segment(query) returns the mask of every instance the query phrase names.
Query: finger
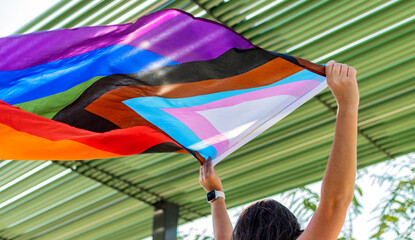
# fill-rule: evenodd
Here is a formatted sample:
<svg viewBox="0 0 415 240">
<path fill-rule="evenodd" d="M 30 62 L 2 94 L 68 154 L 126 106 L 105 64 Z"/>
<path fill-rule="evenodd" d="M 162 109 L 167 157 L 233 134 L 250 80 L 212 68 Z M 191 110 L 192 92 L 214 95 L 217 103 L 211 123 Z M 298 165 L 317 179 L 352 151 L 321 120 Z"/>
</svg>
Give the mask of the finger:
<svg viewBox="0 0 415 240">
<path fill-rule="evenodd" d="M 205 177 L 205 173 L 204 175 L 205 169 L 204 171 L 205 166 L 204 165 L 200 167 L 200 178 L 203 180 Z"/>
<path fill-rule="evenodd" d="M 348 77 L 352 77 L 356 78 L 356 75 L 357 71 L 354 67 L 350 66 L 349 67 Z"/>
<path fill-rule="evenodd" d="M 209 172 L 208 173 L 209 169 L 209 159 L 207 159 L 206 161 L 205 159 L 204 173 L 205 177 L 207 177 Z"/>
<path fill-rule="evenodd" d="M 335 63 L 333 67 L 332 74 L 333 77 L 338 76 L 340 75 L 341 65 L 340 63 Z"/>
<path fill-rule="evenodd" d="M 207 175 L 212 174 L 213 172 L 212 161 L 210 157 L 207 159 L 207 167 L 206 165 L 207 171 Z"/>
<path fill-rule="evenodd" d="M 326 73 L 326 77 L 330 79 L 332 75 L 332 70 L 334 63 L 337 63 L 333 60 L 330 60 L 326 65 L 325 71 Z"/>
<path fill-rule="evenodd" d="M 348 65 L 346 64 L 342 64 L 341 66 L 341 70 L 340 74 L 342 77 L 342 78 L 346 79 L 348 75 Z"/>
<path fill-rule="evenodd" d="M 331 60 L 328 62 L 327 62 L 326 66 L 330 65 L 334 65 L 332 64 L 336 63 L 336 61 L 332 59 L 333 60 Z"/>
<path fill-rule="evenodd" d="M 332 64 L 333 60 L 331 60 L 326 64 L 325 68 L 326 80 L 328 85 L 330 86 L 331 84 L 331 74 Z"/>
</svg>

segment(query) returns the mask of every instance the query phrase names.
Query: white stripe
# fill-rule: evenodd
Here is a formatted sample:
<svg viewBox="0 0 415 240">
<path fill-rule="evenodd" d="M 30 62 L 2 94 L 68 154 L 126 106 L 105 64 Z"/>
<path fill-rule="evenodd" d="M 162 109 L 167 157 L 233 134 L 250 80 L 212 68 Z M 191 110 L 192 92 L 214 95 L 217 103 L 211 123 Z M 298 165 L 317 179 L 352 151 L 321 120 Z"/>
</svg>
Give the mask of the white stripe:
<svg viewBox="0 0 415 240">
<path fill-rule="evenodd" d="M 1 187 L 0 188 L 0 192 L 17 183 L 26 178 L 43 169 L 51 164 L 51 161 L 48 161 L 29 171 L 15 179 L 6 184 Z"/>
<path fill-rule="evenodd" d="M 79 10 L 72 14 L 64 20 L 53 27 L 49 30 L 59 29 L 66 24 L 73 20 L 86 11 L 91 7 L 94 5 L 98 4 L 100 2 L 97 0 L 93 0 L 95 1 L 92 1 L 88 4 L 83 7 Z"/>
<path fill-rule="evenodd" d="M 258 22 L 253 25 L 253 27 L 255 27 L 269 20 L 270 19 L 274 18 L 274 17 L 279 15 L 305 2 L 305 0 L 300 0 L 302 1 L 299 1 L 279 11 Z"/>
<path fill-rule="evenodd" d="M 311 61 L 316 63 L 328 58 L 329 57 L 346 50 L 352 47 L 368 40 L 374 37 L 384 33 L 393 29 L 403 24 L 415 19 L 415 15 L 408 18 L 390 26 L 372 34 L 358 40 L 354 42 L 342 47 L 323 56 L 313 60 Z"/>
<path fill-rule="evenodd" d="M 255 7 L 261 3 L 265 1 L 264 0 L 261 0 L 257 1 L 255 3 L 251 4 L 245 8 L 241 10 L 238 14 L 241 14 Z M 248 17 L 244 18 L 247 19 L 247 18 Z"/>
<path fill-rule="evenodd" d="M 259 135 L 273 125 L 285 117 L 306 102 L 320 92 L 324 90 L 327 86 L 326 80 L 322 81 L 318 86 L 307 93 L 286 108 L 269 119 L 269 118 L 264 119 L 262 124 L 260 125 L 238 143 L 236 144 L 221 155 L 216 158 L 212 160 L 213 167 L 219 162 L 230 154 L 250 141 Z M 317 78 L 325 78 L 322 76 L 318 75 Z"/>
<path fill-rule="evenodd" d="M 254 12 L 245 17 L 246 20 L 250 19 L 255 16 L 274 6 L 280 3 L 285 0 L 279 0 L 275 1 L 273 3 L 269 4 Z"/>
<path fill-rule="evenodd" d="M 204 15 L 205 13 L 206 15 L 206 11 L 204 9 L 203 11 L 196 15 L 193 16 L 198 17 L 200 17 Z"/>
<path fill-rule="evenodd" d="M 129 3 L 125 4 L 122 6 L 118 8 L 106 16 L 97 21 L 94 25 L 100 25 L 107 20 L 130 6 L 131 5 L 135 3 L 135 1 L 129 1 Z"/>
<path fill-rule="evenodd" d="M 100 186 L 102 185 L 100 184 L 95 184 L 88 188 L 84 189 L 83 190 L 72 195 L 60 201 L 46 207 L 41 210 L 30 215 L 16 222 L 11 225 L 7 226 L 7 228 L 11 228 L 24 222 L 38 215 L 56 207 L 77 197 L 83 195 L 83 194 Z"/>
<path fill-rule="evenodd" d="M 0 168 L 1 168 L 11 162 L 11 160 L 3 160 L 2 164 L 1 162 L 0 164 Z"/>
<path fill-rule="evenodd" d="M 148 0 L 144 2 L 146 3 L 141 4 L 128 12 L 128 13 L 123 14 L 123 16 L 122 16 L 116 20 L 118 24 L 119 23 L 122 23 L 128 20 L 134 16 L 135 15 L 141 10 L 147 7 L 157 1 L 155 0 Z"/>
<path fill-rule="evenodd" d="M 196 4 L 195 6 L 188 10 L 187 12 L 191 13 L 193 11 L 197 9 L 198 7 Z"/>
<path fill-rule="evenodd" d="M 113 6 L 119 2 L 116 1 L 112 1 L 103 8 L 98 11 L 97 11 L 73 27 L 75 28 L 83 26 L 89 21 L 105 11 Z M 91 25 L 91 26 L 96 24 L 94 23 L 93 23 L 89 25 Z"/>
<path fill-rule="evenodd" d="M 343 23 L 320 34 L 317 35 L 305 41 L 290 48 L 286 50 L 286 53 L 288 53 L 292 51 L 310 43 L 330 33 L 335 31 L 352 23 L 375 12 L 392 4 L 398 1 L 399 0 L 393 0 L 389 2 L 379 6 L 354 18 Z"/>
<path fill-rule="evenodd" d="M 0 209 L 9 204 L 16 201 L 21 198 L 44 186 L 64 176 L 70 172 L 71 172 L 71 169 L 68 169 L 64 171 L 48 179 L 49 180 L 44 181 L 37 185 L 25 191 L 6 201 L 0 204 Z"/>
<path fill-rule="evenodd" d="M 35 32 L 33 31 L 38 31 L 38 29 L 42 27 L 61 14 L 70 8 L 74 5 L 78 3 L 77 1 L 71 1 L 67 3 L 67 4 L 60 8 L 52 14 L 40 22 L 36 24 L 24 32 L 26 33 Z"/>
</svg>

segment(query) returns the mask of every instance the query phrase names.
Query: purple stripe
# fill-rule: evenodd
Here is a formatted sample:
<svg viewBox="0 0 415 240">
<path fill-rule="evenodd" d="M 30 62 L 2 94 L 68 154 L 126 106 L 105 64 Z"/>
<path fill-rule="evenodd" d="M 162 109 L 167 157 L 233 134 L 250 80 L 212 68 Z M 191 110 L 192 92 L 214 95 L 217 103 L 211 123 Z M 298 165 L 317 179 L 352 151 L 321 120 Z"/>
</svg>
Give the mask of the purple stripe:
<svg viewBox="0 0 415 240">
<path fill-rule="evenodd" d="M 123 44 L 147 50 L 165 57 L 177 62 L 184 63 L 184 62 L 208 60 L 216 58 L 231 48 L 248 49 L 255 46 L 242 36 L 231 29 L 219 23 L 203 18 L 196 18 L 187 12 L 177 9 L 166 9 L 144 16 L 133 23 L 117 25 L 83 27 L 71 29 L 61 29 L 0 38 L 0 71 L 10 71 L 22 69 L 45 63 L 75 56 L 94 50 L 116 44 Z"/>
</svg>

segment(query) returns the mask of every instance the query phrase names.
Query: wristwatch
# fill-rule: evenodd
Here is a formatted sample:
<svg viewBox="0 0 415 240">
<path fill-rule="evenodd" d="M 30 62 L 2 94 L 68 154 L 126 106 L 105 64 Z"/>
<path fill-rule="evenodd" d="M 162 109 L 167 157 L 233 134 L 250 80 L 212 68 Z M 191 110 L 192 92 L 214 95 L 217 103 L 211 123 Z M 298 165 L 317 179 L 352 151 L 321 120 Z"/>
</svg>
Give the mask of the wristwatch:
<svg viewBox="0 0 415 240">
<path fill-rule="evenodd" d="M 225 196 L 224 192 L 215 190 L 208 192 L 207 195 L 207 202 L 211 203 L 211 202 L 215 201 L 218 197 L 223 197 L 225 200 Z"/>
</svg>

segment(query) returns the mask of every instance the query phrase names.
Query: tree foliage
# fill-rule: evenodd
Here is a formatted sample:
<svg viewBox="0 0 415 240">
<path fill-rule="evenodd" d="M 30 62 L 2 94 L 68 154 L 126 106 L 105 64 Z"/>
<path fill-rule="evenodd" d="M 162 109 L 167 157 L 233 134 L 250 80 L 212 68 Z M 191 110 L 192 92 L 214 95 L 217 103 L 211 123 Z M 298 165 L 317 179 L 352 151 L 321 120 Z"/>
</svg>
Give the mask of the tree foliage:
<svg viewBox="0 0 415 240">
<path fill-rule="evenodd" d="M 370 174 L 373 181 L 372 184 L 387 188 L 387 192 L 386 197 L 382 199 L 372 212 L 372 221 L 376 222 L 376 228 L 372 230 L 373 232 L 371 239 L 381 240 L 386 239 L 396 239 L 411 240 L 415 238 L 415 154 L 409 154 L 407 156 L 381 163 L 384 167 L 383 171 L 379 171 L 371 175 L 367 169 L 362 169 L 358 171 L 353 201 L 348 211 L 348 216 L 339 238 L 339 240 L 355 240 L 353 229 L 353 222 L 362 212 L 361 199 L 366 191 L 359 186 L 359 179 Z M 296 189 L 291 190 L 280 195 L 285 201 L 285 205 L 297 216 L 300 223 L 303 227 L 309 222 L 315 211 L 318 205 L 320 198 L 319 194 L 308 187 L 303 186 Z M 211 234 L 205 231 L 201 233 L 190 232 L 180 236 L 178 239 L 182 239 L 209 240 L 214 239 Z M 234 217 L 239 215 L 239 211 Z"/>
<path fill-rule="evenodd" d="M 289 198 L 290 203 L 289 207 L 296 216 L 297 216 L 298 220 L 303 227 L 310 221 L 318 205 L 320 198 L 319 194 L 315 192 L 309 188 L 305 187 L 301 187 L 288 192 L 285 196 Z M 344 240 L 342 239 L 354 240 L 353 233 L 353 226 L 352 222 L 357 216 L 361 214 L 362 206 L 359 199 L 363 194 L 362 190 L 356 183 L 355 188 L 355 192 L 353 200 L 351 206 L 348 211 L 349 217 L 343 228 L 341 234 L 343 235 L 339 239 Z"/>
<path fill-rule="evenodd" d="M 372 235 L 371 239 L 384 239 L 385 235 L 389 234 L 388 238 L 401 239 L 415 239 L 415 162 L 414 155 L 408 155 L 406 160 L 391 165 L 391 167 L 381 174 L 373 175 L 373 177 L 379 184 L 384 185 L 386 182 L 390 184 L 388 192 L 389 192 L 388 196 L 381 201 L 377 208 L 381 210 L 381 214 L 377 218 L 378 223 L 377 226 L 376 233 Z M 398 178 L 392 173 L 398 172 L 402 175 Z"/>
</svg>

